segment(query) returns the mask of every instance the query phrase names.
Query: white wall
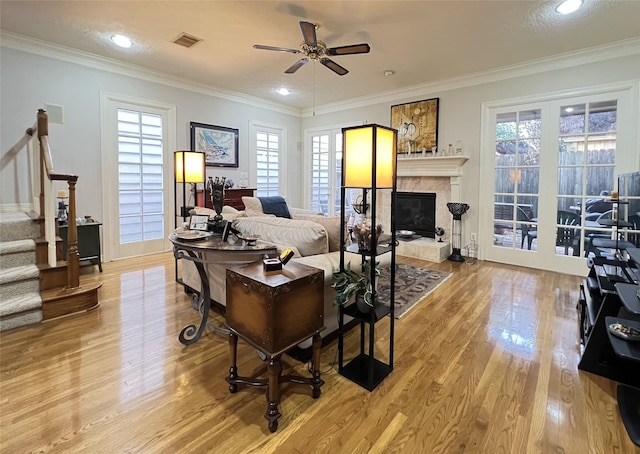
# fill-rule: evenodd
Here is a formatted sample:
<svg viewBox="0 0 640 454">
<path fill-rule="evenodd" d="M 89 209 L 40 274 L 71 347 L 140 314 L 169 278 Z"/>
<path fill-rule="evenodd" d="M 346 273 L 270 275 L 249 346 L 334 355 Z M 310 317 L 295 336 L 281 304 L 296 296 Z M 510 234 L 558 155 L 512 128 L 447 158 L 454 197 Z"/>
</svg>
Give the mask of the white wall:
<svg viewBox="0 0 640 454">
<path fill-rule="evenodd" d="M 463 244 L 467 244 L 470 232 L 478 232 L 478 221 L 480 165 L 481 115 L 482 104 L 487 102 L 561 92 L 569 93 L 573 90 L 631 80 L 636 86 L 640 85 L 640 55 L 637 51 L 630 55 L 567 67 L 566 61 L 556 64 L 563 69 L 554 69 L 552 65 L 542 73 L 535 66 L 519 71 L 530 73 L 496 81 L 501 76 L 495 75 L 490 76 L 495 81 L 470 85 L 474 80 L 456 83 L 449 81 L 422 91 L 416 90 L 410 97 L 393 99 L 372 105 L 318 114 L 304 118 L 302 124 L 303 130 L 338 124 L 373 123 L 390 126 L 391 105 L 439 97 L 439 148 L 462 141 L 465 154 L 471 157 L 464 167 L 461 189 L 462 201 L 470 204 L 470 210 L 463 218 Z M 636 136 L 630 149 L 620 149 L 619 153 L 633 154 L 634 169 L 624 169 L 628 171 L 640 169 L 640 139 Z M 631 100 L 635 107 L 632 122 L 637 126 L 640 122 L 638 115 L 638 99 Z M 491 154 L 495 150 L 486 150 Z"/>
<path fill-rule="evenodd" d="M 0 97 L 1 101 L 0 122 L 0 149 L 3 154 L 23 136 L 25 130 L 35 122 L 37 109 L 51 103 L 64 106 L 64 124 L 49 124 L 49 133 L 55 171 L 78 175 L 77 196 L 78 215 L 89 214 L 102 217 L 102 183 L 100 137 L 100 92 L 106 92 L 172 104 L 177 107 L 177 143 L 169 145 L 167 152 L 190 147 L 190 121 L 239 129 L 239 169 L 208 167 L 207 174 L 213 176 L 227 176 L 239 183 L 239 172 L 249 172 L 248 140 L 249 120 L 280 125 L 287 127 L 288 174 L 290 194 L 285 194 L 294 206 L 301 206 L 302 200 L 300 192 L 302 173 L 301 153 L 296 150 L 301 138 L 300 117 L 246 104 L 109 72 L 81 65 L 2 47 L 0 51 Z M 31 203 L 29 184 L 24 178 L 29 174 L 26 153 L 22 152 L 0 171 L 0 206 Z"/>
</svg>

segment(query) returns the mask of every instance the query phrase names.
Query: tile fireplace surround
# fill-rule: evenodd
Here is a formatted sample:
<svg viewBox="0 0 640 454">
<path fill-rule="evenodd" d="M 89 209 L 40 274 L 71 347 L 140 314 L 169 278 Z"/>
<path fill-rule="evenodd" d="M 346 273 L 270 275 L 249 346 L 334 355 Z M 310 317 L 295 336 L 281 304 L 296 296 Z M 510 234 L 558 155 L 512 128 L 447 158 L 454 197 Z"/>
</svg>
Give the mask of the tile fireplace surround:
<svg viewBox="0 0 640 454">
<path fill-rule="evenodd" d="M 443 239 L 450 240 L 452 217 L 446 205 L 449 202 L 459 202 L 461 195 L 460 185 L 462 176 L 462 166 L 470 159 L 466 156 L 438 157 L 417 157 L 405 158 L 404 155 L 399 155 L 397 161 L 397 191 L 410 192 L 431 192 L 436 193 L 436 225 L 444 228 L 446 232 Z M 388 212 L 390 205 L 389 194 L 383 194 L 378 204 L 378 218 L 388 220 Z M 390 232 L 390 225 L 383 225 L 384 232 Z"/>
</svg>

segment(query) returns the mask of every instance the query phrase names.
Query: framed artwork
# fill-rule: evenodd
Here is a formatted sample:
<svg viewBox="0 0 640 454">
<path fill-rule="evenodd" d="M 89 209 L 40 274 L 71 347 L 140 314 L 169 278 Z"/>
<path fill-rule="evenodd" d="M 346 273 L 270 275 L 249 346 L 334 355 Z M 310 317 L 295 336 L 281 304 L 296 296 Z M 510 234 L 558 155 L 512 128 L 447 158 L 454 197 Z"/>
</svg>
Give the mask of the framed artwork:
<svg viewBox="0 0 640 454">
<path fill-rule="evenodd" d="M 206 166 L 225 167 L 239 167 L 239 153 L 238 142 L 239 130 L 237 129 L 192 122 L 190 123 L 191 137 L 191 150 L 205 153 L 205 160 Z"/>
<path fill-rule="evenodd" d="M 438 146 L 438 120 L 439 98 L 434 98 L 425 100 L 391 106 L 391 127 L 398 130 L 398 134 L 397 153 L 411 154 L 412 153 L 420 153 L 424 151 L 431 152 Z"/>
</svg>

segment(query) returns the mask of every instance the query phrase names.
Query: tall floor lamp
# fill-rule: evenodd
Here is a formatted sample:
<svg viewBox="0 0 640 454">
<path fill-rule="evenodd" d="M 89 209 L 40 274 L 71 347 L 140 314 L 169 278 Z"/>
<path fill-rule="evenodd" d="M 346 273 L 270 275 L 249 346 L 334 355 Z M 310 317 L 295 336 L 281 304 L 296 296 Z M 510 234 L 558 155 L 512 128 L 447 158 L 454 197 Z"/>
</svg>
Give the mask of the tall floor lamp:
<svg viewBox="0 0 640 454">
<path fill-rule="evenodd" d="M 194 184 L 205 182 L 205 154 L 200 152 L 186 151 L 175 151 L 174 156 L 175 168 L 174 166 L 175 183 L 182 183 L 182 204 L 180 210 L 180 217 L 176 211 L 175 227 L 177 227 L 177 218 L 182 217 L 184 223 L 189 215 L 189 210 L 187 206 L 187 184 Z M 174 206 L 177 206 L 177 189 L 174 193 Z"/>
<path fill-rule="evenodd" d="M 205 154 L 200 152 L 186 151 L 176 151 L 174 154 L 174 180 L 176 187 L 178 183 L 182 183 L 182 204 L 180 208 L 180 216 L 177 211 L 177 186 L 174 190 L 174 209 L 176 209 L 174 227 L 177 227 L 177 217 L 182 217 L 184 223 L 189 215 L 189 210 L 186 205 L 187 201 L 187 184 L 194 184 L 205 182 Z M 176 257 L 175 262 L 175 276 L 176 282 L 183 283 L 178 274 L 178 262 Z"/>
</svg>

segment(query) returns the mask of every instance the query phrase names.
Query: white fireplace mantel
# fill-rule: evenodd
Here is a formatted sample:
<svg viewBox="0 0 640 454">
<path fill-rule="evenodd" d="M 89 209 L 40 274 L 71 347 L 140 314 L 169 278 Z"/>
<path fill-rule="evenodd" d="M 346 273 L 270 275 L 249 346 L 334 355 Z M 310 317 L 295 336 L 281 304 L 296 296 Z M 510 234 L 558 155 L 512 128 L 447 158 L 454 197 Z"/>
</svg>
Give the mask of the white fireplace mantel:
<svg viewBox="0 0 640 454">
<path fill-rule="evenodd" d="M 432 157 L 404 157 L 404 155 L 399 155 L 397 161 L 397 167 L 396 172 L 398 178 L 417 177 L 448 177 L 450 182 L 450 199 L 447 201 L 456 202 L 461 202 L 461 188 L 462 166 L 469 160 L 469 156 L 458 155 L 454 156 Z"/>
<path fill-rule="evenodd" d="M 469 160 L 468 156 L 420 157 L 404 157 L 404 155 L 399 155 L 397 161 L 397 177 L 420 177 L 424 176 L 431 177 L 451 177 L 462 176 L 462 166 Z"/>
</svg>

